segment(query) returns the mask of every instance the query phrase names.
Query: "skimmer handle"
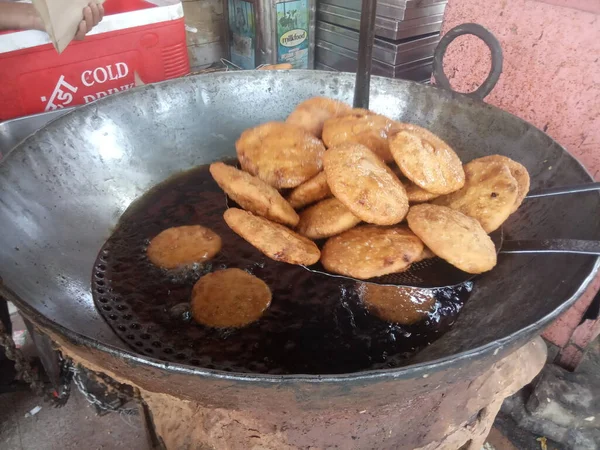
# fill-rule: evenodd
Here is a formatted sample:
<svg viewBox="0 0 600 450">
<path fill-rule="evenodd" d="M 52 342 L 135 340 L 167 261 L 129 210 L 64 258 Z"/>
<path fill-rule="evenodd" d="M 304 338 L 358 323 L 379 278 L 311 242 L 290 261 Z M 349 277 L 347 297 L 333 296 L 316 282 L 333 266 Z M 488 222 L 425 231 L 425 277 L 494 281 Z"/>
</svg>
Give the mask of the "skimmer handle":
<svg viewBox="0 0 600 450">
<path fill-rule="evenodd" d="M 502 247 L 500 253 L 558 253 L 579 254 L 596 255 L 600 256 L 600 241 L 565 239 L 546 239 L 542 240 L 515 240 L 503 241 Z"/>
<path fill-rule="evenodd" d="M 596 190 L 600 190 L 600 182 L 591 182 L 593 183 L 588 183 L 577 185 L 566 186 L 550 188 L 540 189 L 532 191 L 528 194 L 526 198 L 536 198 L 560 195 L 594 191 Z"/>
<path fill-rule="evenodd" d="M 367 109 L 369 108 L 370 82 L 372 67 L 372 56 L 375 34 L 375 24 L 377 0 L 362 0 L 359 41 L 358 59 L 353 107 Z"/>
</svg>

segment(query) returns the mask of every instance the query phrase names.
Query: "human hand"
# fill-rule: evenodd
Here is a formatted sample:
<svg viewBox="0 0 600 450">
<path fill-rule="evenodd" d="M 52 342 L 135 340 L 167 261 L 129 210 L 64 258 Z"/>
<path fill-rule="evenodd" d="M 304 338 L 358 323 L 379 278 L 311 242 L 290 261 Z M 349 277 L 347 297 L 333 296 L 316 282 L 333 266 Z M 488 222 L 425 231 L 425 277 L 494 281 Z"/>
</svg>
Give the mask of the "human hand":
<svg viewBox="0 0 600 450">
<path fill-rule="evenodd" d="M 95 26 L 101 21 L 104 15 L 104 9 L 102 5 L 92 1 L 88 6 L 83 9 L 83 19 L 80 23 L 74 39 L 77 40 L 83 40 L 86 34 Z"/>
</svg>

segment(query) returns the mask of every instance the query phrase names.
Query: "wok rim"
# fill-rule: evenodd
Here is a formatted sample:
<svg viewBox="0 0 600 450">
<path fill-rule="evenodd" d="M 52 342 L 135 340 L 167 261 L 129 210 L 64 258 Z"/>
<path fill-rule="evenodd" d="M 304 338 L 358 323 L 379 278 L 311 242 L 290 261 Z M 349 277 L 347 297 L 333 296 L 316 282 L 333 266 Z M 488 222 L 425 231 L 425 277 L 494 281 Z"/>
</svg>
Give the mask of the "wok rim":
<svg viewBox="0 0 600 450">
<path fill-rule="evenodd" d="M 73 331 L 48 318 L 11 291 L 0 279 L 0 294 L 17 306 L 20 312 L 33 322 L 66 338 L 69 342 L 106 353 L 112 357 L 122 358 L 132 364 L 143 365 L 177 374 L 188 375 L 228 381 L 255 383 L 302 383 L 335 384 L 340 383 L 414 378 L 449 369 L 455 366 L 464 366 L 463 361 L 480 359 L 492 353 L 499 358 L 516 349 L 510 343 L 526 343 L 525 339 L 531 339 L 554 319 L 565 311 L 583 295 L 600 271 L 600 257 L 597 257 L 592 268 L 573 295 L 562 302 L 560 306 L 533 323 L 513 333 L 480 346 L 440 358 L 396 368 L 367 370 L 340 374 L 296 374 L 274 375 L 255 373 L 229 372 L 192 366 L 178 363 L 165 362 L 156 358 L 138 354 L 130 350 L 126 344 L 121 348 L 101 342 L 78 332 Z M 48 122 L 43 128 L 32 133 L 3 155 L 0 165 L 35 135 L 49 126 L 79 111 L 92 108 L 115 101 L 119 98 L 134 95 L 142 90 L 150 90 L 162 85 L 180 83 L 189 78 L 228 76 L 234 76 L 238 73 L 255 73 L 259 76 L 272 75 L 270 71 L 227 71 L 192 75 L 142 86 L 108 96 L 78 107 Z M 480 105 L 493 110 L 499 115 L 504 114 L 509 116 L 547 136 L 578 164 L 591 181 L 595 180 L 585 166 L 561 145 L 541 130 L 523 119 L 509 112 L 459 92 L 451 91 L 432 85 L 425 85 L 410 80 L 394 79 L 378 76 L 372 76 L 373 81 L 385 80 L 393 85 L 416 84 L 423 88 L 437 91 L 453 100 Z M 334 77 L 356 75 L 349 72 L 318 71 Z M 278 72 L 304 74 L 313 74 L 312 70 L 287 70 Z"/>
</svg>

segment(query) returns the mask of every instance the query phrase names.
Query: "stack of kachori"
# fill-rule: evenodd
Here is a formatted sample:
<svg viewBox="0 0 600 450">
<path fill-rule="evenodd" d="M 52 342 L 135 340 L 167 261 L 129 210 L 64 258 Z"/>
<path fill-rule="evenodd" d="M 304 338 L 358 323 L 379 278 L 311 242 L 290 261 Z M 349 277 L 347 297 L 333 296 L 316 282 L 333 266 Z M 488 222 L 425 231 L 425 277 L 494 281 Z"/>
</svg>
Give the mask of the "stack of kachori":
<svg viewBox="0 0 600 450">
<path fill-rule="evenodd" d="M 217 183 L 240 208 L 229 208 L 223 216 L 231 229 L 271 259 L 292 264 L 311 265 L 319 261 L 330 272 L 362 280 L 408 270 L 413 263 L 437 256 L 465 272 L 477 274 L 491 270 L 496 264 L 496 249 L 488 234 L 497 229 L 518 209 L 529 189 L 529 176 L 522 164 L 500 155 L 485 156 L 463 164 L 455 149 L 431 131 L 416 125 L 399 122 L 367 110 L 355 109 L 337 100 L 315 97 L 300 104 L 284 122 L 269 122 L 244 131 L 235 145 L 241 169 L 215 162 L 210 169 Z"/>
<path fill-rule="evenodd" d="M 416 125 L 399 122 L 367 110 L 357 109 L 333 99 L 315 97 L 299 104 L 285 122 L 270 122 L 245 131 L 235 145 L 242 171 L 216 162 L 210 169 L 221 188 L 246 212 L 228 213 L 225 218 L 234 231 L 271 258 L 294 264 L 311 265 L 317 258 L 329 272 L 364 279 L 407 270 L 413 262 L 437 256 L 466 272 L 476 274 L 490 270 L 496 263 L 496 250 L 487 234 L 499 228 L 518 208 L 529 190 L 529 175 L 522 165 L 504 156 L 494 155 L 476 159 L 464 165 L 454 149 L 431 131 Z"/>
</svg>

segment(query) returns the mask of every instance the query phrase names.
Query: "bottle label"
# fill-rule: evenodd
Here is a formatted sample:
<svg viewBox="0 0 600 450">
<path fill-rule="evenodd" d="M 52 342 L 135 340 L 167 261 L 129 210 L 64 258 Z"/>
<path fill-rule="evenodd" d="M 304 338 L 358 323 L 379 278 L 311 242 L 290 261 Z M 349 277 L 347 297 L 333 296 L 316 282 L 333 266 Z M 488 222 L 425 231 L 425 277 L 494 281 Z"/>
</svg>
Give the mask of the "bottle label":
<svg viewBox="0 0 600 450">
<path fill-rule="evenodd" d="M 309 58 L 309 7 L 308 0 L 293 0 L 281 2 L 276 4 L 277 25 L 277 63 L 291 63 L 294 69 L 307 69 Z"/>
</svg>

